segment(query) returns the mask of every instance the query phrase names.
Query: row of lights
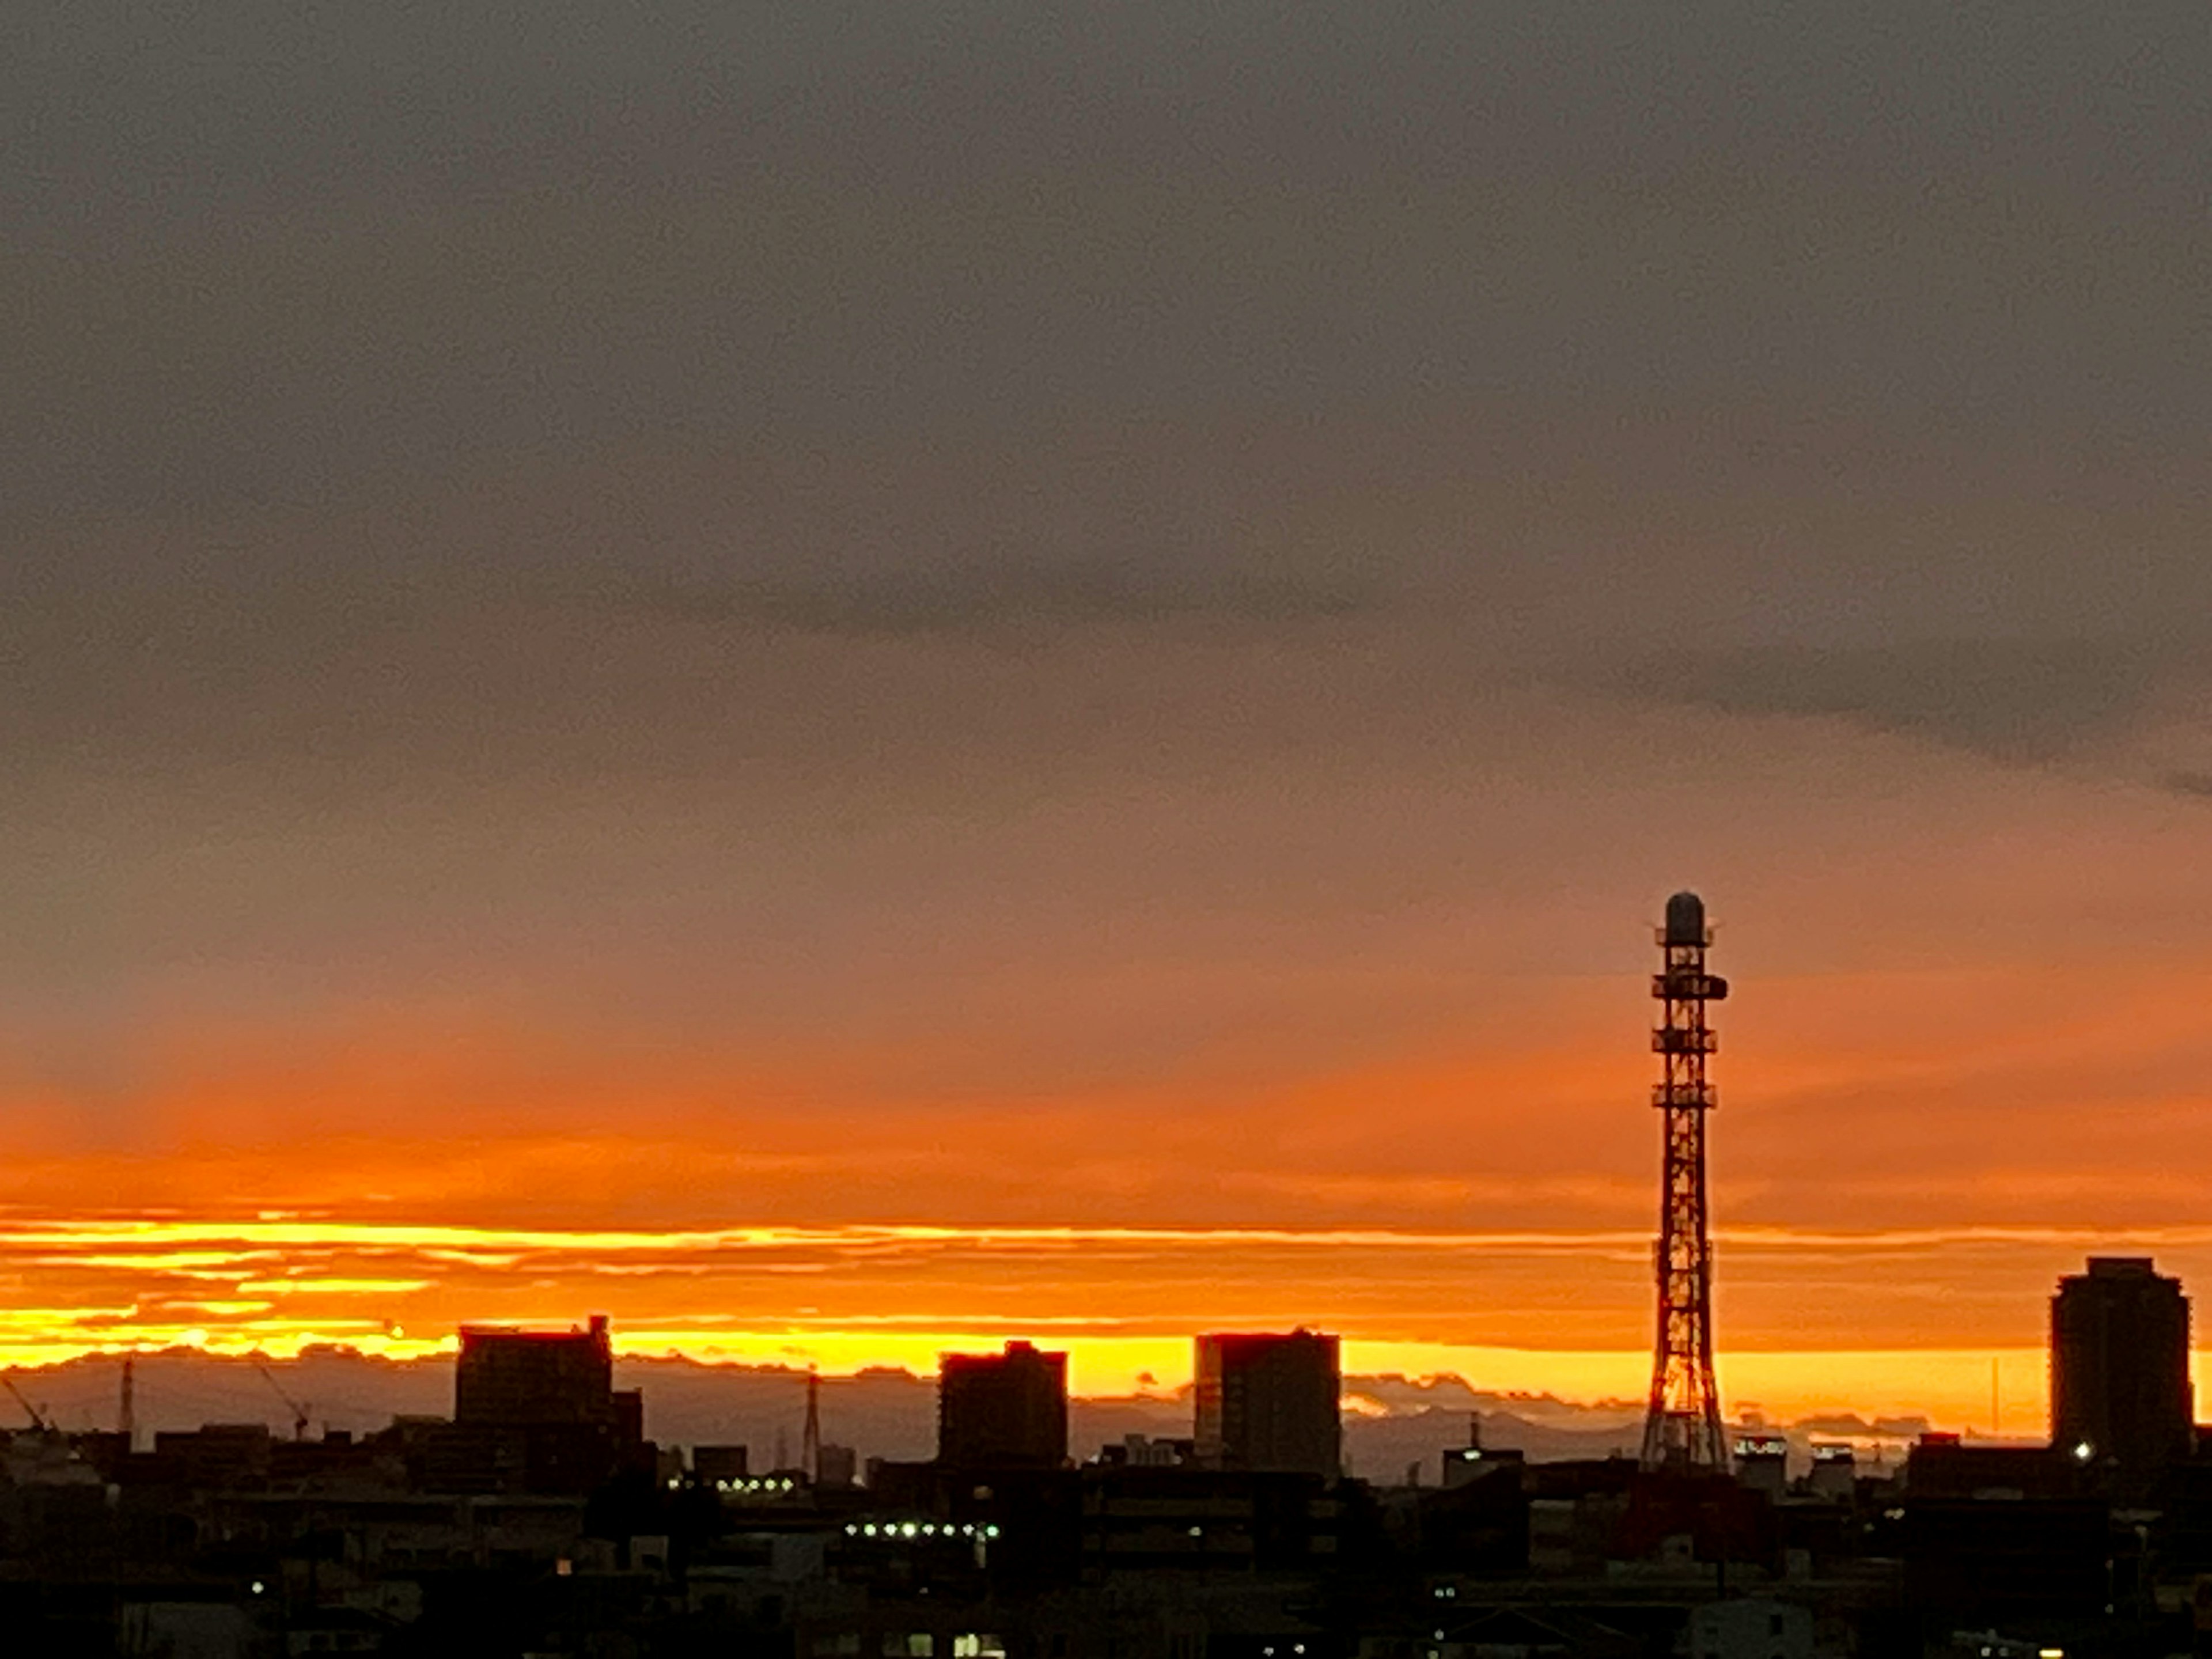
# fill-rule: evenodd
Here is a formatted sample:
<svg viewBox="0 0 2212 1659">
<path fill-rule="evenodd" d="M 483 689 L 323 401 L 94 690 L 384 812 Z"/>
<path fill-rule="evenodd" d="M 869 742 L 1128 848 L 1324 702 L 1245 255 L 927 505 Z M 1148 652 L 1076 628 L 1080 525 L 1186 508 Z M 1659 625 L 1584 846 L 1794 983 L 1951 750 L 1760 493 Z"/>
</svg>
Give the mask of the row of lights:
<svg viewBox="0 0 2212 1659">
<path fill-rule="evenodd" d="M 905 1539 L 945 1537 L 997 1539 L 1001 1532 L 997 1524 L 908 1522 L 851 1522 L 843 1528 L 847 1535 Z"/>
<path fill-rule="evenodd" d="M 718 1480 L 713 1485 L 718 1493 L 787 1493 L 796 1490 L 799 1482 L 790 1478 L 764 1478 L 733 1480 Z M 683 1484 L 680 1478 L 671 1478 L 665 1482 L 669 1490 L 678 1490 Z"/>
</svg>

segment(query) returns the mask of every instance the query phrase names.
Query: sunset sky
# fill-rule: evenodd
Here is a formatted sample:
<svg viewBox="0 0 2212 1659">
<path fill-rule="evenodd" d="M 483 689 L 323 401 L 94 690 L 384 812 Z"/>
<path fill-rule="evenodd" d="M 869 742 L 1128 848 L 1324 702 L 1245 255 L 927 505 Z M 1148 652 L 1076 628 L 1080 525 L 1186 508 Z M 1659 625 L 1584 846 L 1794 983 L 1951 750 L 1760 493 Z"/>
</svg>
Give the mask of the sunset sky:
<svg viewBox="0 0 2212 1659">
<path fill-rule="evenodd" d="M 940 1347 L 1026 1335 L 1067 1346 L 1091 1392 L 1180 1381 L 1196 1328 L 1317 1324 L 1345 1334 L 1347 1364 L 1590 1398 L 1639 1394 L 1648 1372 L 1659 1125 L 1649 1104 L 1651 926 L 1677 886 L 1706 895 L 1726 975 L 1713 1156 L 1724 1396 L 1775 1413 L 1917 1410 L 1986 1427 L 1993 1358 L 2009 1431 L 2040 1423 L 2045 1297 L 2088 1252 L 2145 1254 L 2212 1294 L 2212 33 L 2197 2 L 1829 4 L 958 0 L 199 7 L 171 39 L 154 11 L 30 0 L 0 80 L 0 1360 L 140 1344 L 435 1346 L 460 1319 L 612 1317 L 636 1351 L 928 1367 Z"/>
</svg>

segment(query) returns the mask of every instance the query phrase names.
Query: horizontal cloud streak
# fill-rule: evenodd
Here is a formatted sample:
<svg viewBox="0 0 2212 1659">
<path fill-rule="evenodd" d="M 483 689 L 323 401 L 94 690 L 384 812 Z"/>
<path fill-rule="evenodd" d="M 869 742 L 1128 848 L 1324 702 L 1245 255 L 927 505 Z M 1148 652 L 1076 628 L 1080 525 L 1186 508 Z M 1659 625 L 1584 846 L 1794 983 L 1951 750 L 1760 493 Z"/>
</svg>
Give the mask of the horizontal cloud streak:
<svg viewBox="0 0 2212 1659">
<path fill-rule="evenodd" d="M 2098 738 L 2111 738 L 2142 713 L 2161 672 L 2174 666 L 2174 654 L 2131 641 L 1956 640 L 1853 648 L 1806 646 L 1655 656 L 1624 668 L 1613 683 L 1623 694 L 1744 714 L 1833 715 L 1863 723 L 1873 729 L 1922 736 L 2002 759 L 2047 760 Z"/>
<path fill-rule="evenodd" d="M 77 1299 L 0 1304 L 0 1357 L 44 1364 L 76 1353 L 182 1343 L 234 1352 L 343 1342 L 396 1357 L 441 1350 L 468 1320 L 574 1318 L 582 1309 L 612 1311 L 632 1352 L 681 1352 L 703 1359 L 808 1355 L 847 1370 L 874 1364 L 921 1365 L 938 1346 L 1032 1334 L 1070 1343 L 1100 1378 L 1123 1366 L 1179 1376 L 1190 1335 L 1205 1328 L 1325 1322 L 1369 1357 L 1393 1354 L 1407 1369 L 1449 1370 L 1479 1351 L 1521 1352 L 1515 1386 L 1550 1352 L 1618 1369 L 1635 1350 L 1647 1287 L 1648 1236 L 1631 1231 L 1140 1227 L 733 1227 L 672 1232 L 480 1227 L 305 1218 L 257 1220 L 17 1217 L 0 1225 L 0 1277 Z M 1775 1379 L 1776 1355 L 1806 1352 L 1808 1337 L 1838 1346 L 1950 1349 L 1972 1333 L 1998 1346 L 2033 1340 L 2050 1282 L 2091 1250 L 2158 1250 L 2170 1267 L 2212 1266 L 2212 1225 L 2129 1229 L 1995 1226 L 1853 1231 L 1723 1226 L 1723 1347 Z M 1578 1285 L 1575 1307 L 1534 1312 L 1526 1299 L 1567 1274 Z"/>
<path fill-rule="evenodd" d="M 1055 570 L 1012 562 L 1000 568 L 836 586 L 738 585 L 725 589 L 635 587 L 607 595 L 615 605 L 692 623 L 778 625 L 830 632 L 908 634 L 1024 626 L 1218 620 L 1249 623 L 1350 616 L 1375 608 L 1375 592 L 1347 583 L 1333 586 L 1243 574 L 1212 579 L 1101 564 Z"/>
</svg>

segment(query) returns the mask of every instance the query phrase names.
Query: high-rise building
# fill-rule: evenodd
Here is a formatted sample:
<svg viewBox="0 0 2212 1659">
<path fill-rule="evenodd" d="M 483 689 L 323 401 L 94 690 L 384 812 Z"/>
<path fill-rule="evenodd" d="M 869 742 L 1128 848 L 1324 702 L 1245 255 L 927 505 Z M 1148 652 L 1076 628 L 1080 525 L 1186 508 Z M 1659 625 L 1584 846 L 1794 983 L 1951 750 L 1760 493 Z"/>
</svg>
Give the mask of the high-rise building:
<svg viewBox="0 0 2212 1659">
<path fill-rule="evenodd" d="M 593 1316 L 587 1328 L 556 1331 L 463 1325 L 456 1376 L 455 1421 L 517 1426 L 558 1425 L 606 1424 L 612 1418 L 612 1365 L 608 1324 L 605 1316 Z"/>
<path fill-rule="evenodd" d="M 2092 1257 L 2084 1273 L 2063 1278 L 2051 1304 L 2051 1402 L 2053 1444 L 2086 1464 L 2112 1462 L 2125 1475 L 2146 1476 L 2189 1452 L 2192 1437 L 2193 1399 L 2190 1376 L 2190 1307 L 2178 1279 L 2158 1274 L 2150 1258 Z"/>
<path fill-rule="evenodd" d="M 1058 1468 L 1066 1461 L 1067 1450 L 1066 1354 L 1039 1351 L 1027 1341 L 1010 1341 L 1001 1354 L 945 1354 L 940 1361 L 938 1462 L 950 1468 Z"/>
<path fill-rule="evenodd" d="M 609 1326 L 605 1316 L 594 1316 L 586 1328 L 551 1330 L 464 1325 L 456 1370 L 454 1419 L 440 1454 L 465 1473 L 466 1489 L 518 1489 L 539 1492 L 588 1491 L 618 1467 L 628 1467 L 645 1456 L 641 1398 L 636 1390 L 615 1391 Z"/>
<path fill-rule="evenodd" d="M 1313 1474 L 1333 1479 L 1341 1472 L 1340 1378 L 1337 1337 L 1299 1329 L 1288 1334 L 1203 1334 L 1196 1341 L 1194 1454 L 1203 1466 L 1250 1471 Z"/>
</svg>

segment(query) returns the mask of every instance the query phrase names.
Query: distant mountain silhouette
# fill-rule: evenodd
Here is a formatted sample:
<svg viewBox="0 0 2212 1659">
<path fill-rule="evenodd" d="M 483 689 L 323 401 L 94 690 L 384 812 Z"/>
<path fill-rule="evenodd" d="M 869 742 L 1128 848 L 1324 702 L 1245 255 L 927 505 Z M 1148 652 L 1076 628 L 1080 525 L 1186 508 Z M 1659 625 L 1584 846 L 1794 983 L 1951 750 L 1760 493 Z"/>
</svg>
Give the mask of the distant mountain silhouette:
<svg viewBox="0 0 2212 1659">
<path fill-rule="evenodd" d="M 1615 1400 L 1585 1405 L 1547 1396 L 1481 1392 L 1457 1377 L 1352 1376 L 1345 1378 L 1346 1457 L 1352 1474 L 1395 1482 L 1416 1462 L 1426 1483 L 1440 1479 L 1440 1453 L 1467 1442 L 1470 1414 L 1480 1413 L 1485 1445 L 1523 1450 L 1533 1460 L 1601 1456 L 1637 1447 L 1641 1404 Z M 708 1364 L 673 1357 L 621 1358 L 617 1386 L 643 1389 L 648 1435 L 668 1444 L 746 1443 L 764 1467 L 779 1439 L 797 1447 L 805 1413 L 805 1372 L 794 1369 Z M 366 1433 L 386 1426 L 395 1414 L 445 1415 L 452 1409 L 453 1368 L 449 1357 L 395 1362 L 343 1347 L 316 1347 L 295 1360 L 265 1361 L 288 1395 L 308 1406 L 313 1435 L 327 1427 Z M 278 1434 L 291 1433 L 292 1412 L 250 1358 L 175 1349 L 136 1356 L 136 1406 L 142 1432 L 216 1422 L 265 1422 Z M 894 1368 L 823 1379 L 823 1438 L 856 1448 L 864 1458 L 925 1459 L 934 1450 L 935 1379 Z M 13 1372 L 19 1388 L 64 1428 L 113 1427 L 118 1406 L 121 1356 L 99 1356 Z M 1072 1401 L 1070 1450 L 1080 1459 L 1131 1434 L 1180 1438 L 1191 1433 L 1191 1404 L 1186 1389 Z M 1813 1434 L 1909 1434 L 1925 1425 L 1917 1419 L 1871 1424 L 1841 1417 L 1799 1425 Z"/>
</svg>

